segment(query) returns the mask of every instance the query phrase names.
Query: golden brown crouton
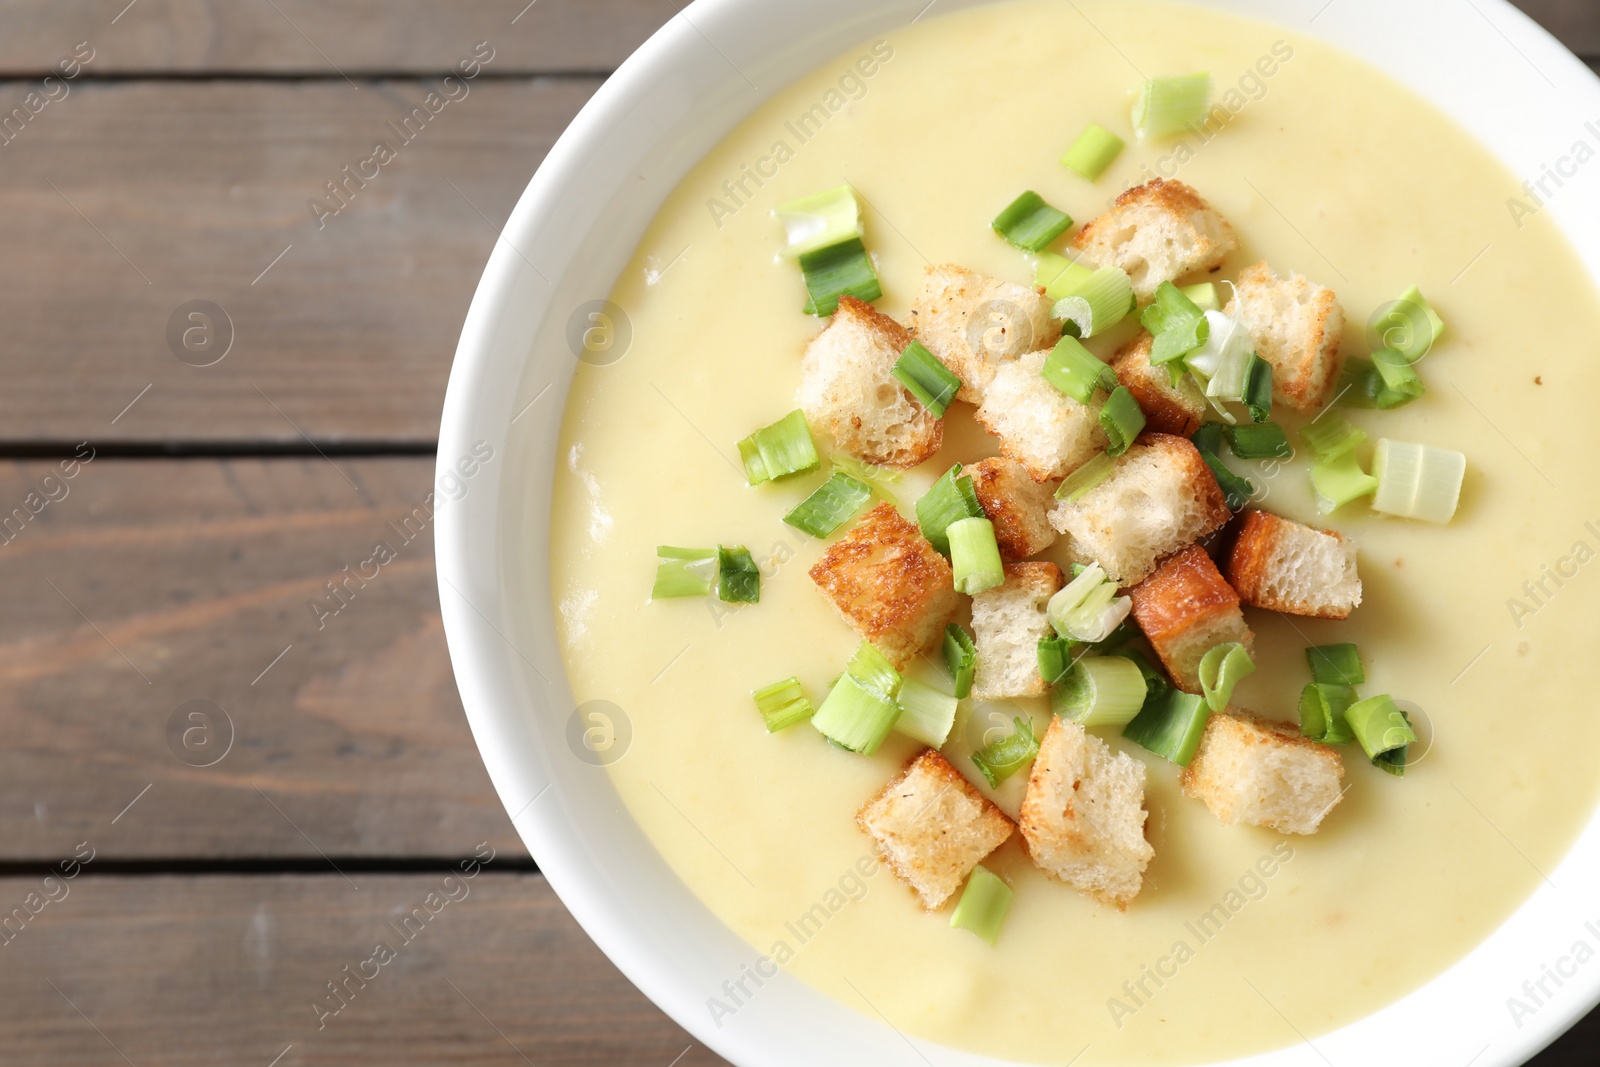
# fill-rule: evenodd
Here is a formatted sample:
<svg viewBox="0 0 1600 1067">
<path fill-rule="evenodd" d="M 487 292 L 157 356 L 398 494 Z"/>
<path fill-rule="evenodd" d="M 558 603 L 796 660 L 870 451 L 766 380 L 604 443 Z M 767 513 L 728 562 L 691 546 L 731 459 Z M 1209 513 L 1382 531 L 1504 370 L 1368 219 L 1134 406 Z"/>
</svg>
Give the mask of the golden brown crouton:
<svg viewBox="0 0 1600 1067">
<path fill-rule="evenodd" d="M 1025 469 L 1036 482 L 1059 481 L 1108 446 L 1096 410 L 1060 392 L 1040 375 L 1049 353 L 1039 350 L 1002 365 L 991 380 L 974 419 L 999 440 L 1002 453 Z"/>
<path fill-rule="evenodd" d="M 1196 544 L 1167 559 L 1150 577 L 1130 591 L 1135 621 L 1148 638 L 1176 685 L 1192 694 L 1200 692 L 1199 665 L 1206 652 L 1220 643 L 1238 642 L 1253 650 L 1253 635 L 1243 620 L 1238 593 L 1227 583 L 1207 552 Z"/>
<path fill-rule="evenodd" d="M 1274 399 L 1301 413 L 1319 411 L 1341 370 L 1340 348 L 1345 316 L 1333 290 L 1312 283 L 1297 273 L 1283 279 L 1264 261 L 1242 270 L 1226 313 L 1242 319 L 1261 358 L 1273 365 Z"/>
<path fill-rule="evenodd" d="M 1193 759 L 1179 778 L 1185 796 L 1200 800 L 1226 825 L 1241 823 L 1272 828 L 1284 833 L 1311 834 L 1342 797 L 1343 762 L 1337 750 L 1303 737 L 1293 725 L 1256 718 L 1246 713 L 1232 711 L 1210 717 Z"/>
<path fill-rule="evenodd" d="M 1227 254 L 1239 247 L 1231 225 L 1187 184 L 1158 178 L 1122 193 L 1109 211 L 1082 227 L 1071 243 L 1091 267 L 1117 266 L 1128 273 L 1140 302 L 1152 300 L 1159 285 L 1202 270 L 1218 270 Z"/>
<path fill-rule="evenodd" d="M 1207 407 L 1205 397 L 1192 377 L 1184 373 L 1175 387 L 1168 366 L 1153 366 L 1149 359 L 1154 340 L 1147 331 L 1142 333 L 1118 351 L 1111 364 L 1119 382 L 1129 390 L 1146 416 L 1146 430 L 1188 438 L 1202 424 Z"/>
<path fill-rule="evenodd" d="M 1060 324 L 1050 317 L 1053 304 L 1038 289 L 976 274 L 952 263 L 925 267 L 924 285 L 912 308 L 913 334 L 963 382 L 956 398 L 979 405 L 998 366 L 1026 353 L 1053 346 L 1060 338 Z"/>
<path fill-rule="evenodd" d="M 857 813 L 858 826 L 871 837 L 891 871 L 917 894 L 924 908 L 935 911 L 952 896 L 977 864 L 1009 838 L 1015 826 L 996 805 L 987 799 L 936 750 L 929 748 L 916 757 Z"/>
<path fill-rule="evenodd" d="M 1016 462 L 1004 457 L 996 457 L 963 466 L 963 474 L 971 476 L 979 503 L 994 526 L 998 548 L 1007 560 L 1022 560 L 1039 553 L 1055 541 L 1057 534 L 1048 522 L 1048 511 L 1053 502 L 1051 486 L 1035 482 Z"/>
<path fill-rule="evenodd" d="M 972 595 L 972 622 L 977 654 L 972 696 L 979 701 L 1043 695 L 1049 690 L 1038 669 L 1038 642 L 1049 633 L 1051 627 L 1046 610 L 1050 598 L 1065 585 L 1063 573 L 1054 563 L 1042 562 L 1006 564 L 1004 584 Z"/>
<path fill-rule="evenodd" d="M 849 625 L 899 667 L 939 640 L 958 603 L 951 570 L 945 558 L 889 503 L 879 503 L 846 535 L 829 547 L 808 573 Z"/>
<path fill-rule="evenodd" d="M 1255 511 L 1248 513 L 1229 560 L 1229 580 L 1244 602 L 1256 607 L 1297 615 L 1343 620 L 1361 603 L 1362 589 L 1356 562 L 1356 545 L 1335 532 L 1316 529 L 1265 512 Z"/>
</svg>

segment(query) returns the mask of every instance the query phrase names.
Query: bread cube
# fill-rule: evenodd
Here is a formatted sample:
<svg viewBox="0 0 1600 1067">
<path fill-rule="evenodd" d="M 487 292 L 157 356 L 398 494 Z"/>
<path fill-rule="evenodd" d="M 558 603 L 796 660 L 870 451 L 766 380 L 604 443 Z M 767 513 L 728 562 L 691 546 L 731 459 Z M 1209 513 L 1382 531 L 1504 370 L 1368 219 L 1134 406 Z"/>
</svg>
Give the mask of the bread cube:
<svg viewBox="0 0 1600 1067">
<path fill-rule="evenodd" d="M 1227 306 L 1226 313 L 1242 319 L 1255 345 L 1257 354 L 1273 366 L 1274 400 L 1298 412 L 1312 413 L 1321 409 L 1341 371 L 1340 347 L 1344 328 L 1344 314 L 1333 290 L 1314 284 L 1295 272 L 1282 279 L 1265 261 L 1244 269 L 1237 280 L 1234 297 Z"/>
<path fill-rule="evenodd" d="M 1049 599 L 1064 586 L 1064 575 L 1055 564 L 1044 562 L 1006 564 L 1004 584 L 972 595 L 972 623 L 977 656 L 972 691 L 974 699 L 987 700 L 1043 695 L 1049 690 L 1038 669 L 1038 643 L 1051 629 L 1046 611 Z"/>
<path fill-rule="evenodd" d="M 1149 362 L 1154 340 L 1148 332 L 1141 332 L 1138 337 L 1118 351 L 1111 364 L 1120 383 L 1129 390 L 1145 414 L 1147 431 L 1189 437 L 1202 424 L 1208 406 L 1204 395 L 1192 376 L 1184 372 L 1175 387 L 1168 366 L 1154 366 Z"/>
<path fill-rule="evenodd" d="M 1155 572 L 1130 591 L 1134 619 L 1149 640 L 1176 686 L 1190 693 L 1200 693 L 1199 666 L 1206 652 L 1218 645 L 1236 641 L 1252 651 L 1254 637 L 1243 618 L 1238 594 L 1225 580 L 1206 550 L 1195 544 L 1165 560 Z"/>
<path fill-rule="evenodd" d="M 1159 559 L 1175 553 L 1220 528 L 1231 516 L 1217 481 L 1193 444 L 1185 438 L 1162 434 L 1148 434 L 1115 461 L 1115 469 L 1107 479 L 1075 501 L 1057 501 L 1049 516 L 1056 531 L 1069 536 L 1071 559 L 1083 563 L 1098 562 L 1111 578 L 1124 587 L 1139 583 L 1154 570 Z"/>
<path fill-rule="evenodd" d="M 1186 797 L 1202 801 L 1225 825 L 1241 823 L 1266 827 L 1285 833 L 1308 834 L 1316 832 L 1325 816 L 1343 798 L 1340 783 L 1344 773 L 1341 755 L 1333 748 L 1302 737 L 1294 725 L 1259 719 L 1246 713 L 1232 711 L 1211 716 L 1191 763 L 1179 777 Z"/>
<path fill-rule="evenodd" d="M 1096 410 L 1061 393 L 1040 376 L 1048 353 L 1040 350 L 1001 365 L 991 380 L 982 403 L 975 413 L 976 420 L 999 440 L 1002 453 L 1025 469 L 1033 480 L 1041 483 L 1060 480 L 1108 446 Z"/>
<path fill-rule="evenodd" d="M 1345 620 L 1362 601 L 1362 587 L 1357 568 L 1357 545 L 1337 533 L 1307 526 L 1262 511 L 1249 512 L 1229 559 L 1228 578 L 1245 604 L 1295 615 Z"/>
<path fill-rule="evenodd" d="M 997 368 L 1025 353 L 1053 346 L 1060 337 L 1060 323 L 1049 317 L 1053 304 L 1038 289 L 981 275 L 952 264 L 926 267 L 923 287 L 912 307 L 913 334 L 963 382 L 956 398 L 975 404 L 980 404 Z"/>
<path fill-rule="evenodd" d="M 809 343 L 801 366 L 802 378 L 797 401 L 813 431 L 830 436 L 839 448 L 866 462 L 897 468 L 911 468 L 932 456 L 943 443 L 943 423 L 919 403 L 891 372 L 911 338 L 909 332 L 894 320 L 854 297 L 843 296 L 828 325 Z"/>
<path fill-rule="evenodd" d="M 1082 227 L 1071 243 L 1082 260 L 1095 267 L 1116 266 L 1128 273 L 1140 303 L 1151 301 L 1162 282 L 1173 281 L 1195 272 L 1218 270 L 1227 254 L 1239 248 L 1232 226 L 1189 186 L 1180 181 L 1156 179 L 1122 193 L 1109 211 Z"/>
<path fill-rule="evenodd" d="M 1017 463 L 1004 457 L 995 457 L 963 466 L 963 474 L 971 476 L 979 503 L 994 526 L 998 548 L 1007 560 L 1022 560 L 1041 552 L 1056 540 L 1057 534 L 1047 518 L 1053 502 L 1051 485 L 1035 482 Z"/>
<path fill-rule="evenodd" d="M 857 813 L 857 824 L 871 837 L 891 872 L 915 892 L 925 909 L 937 910 L 957 891 L 974 867 L 1009 838 L 1015 826 L 994 803 L 988 800 L 938 752 L 930 747 L 916 757 Z"/>
<path fill-rule="evenodd" d="M 1034 863 L 1051 875 L 1107 904 L 1125 909 L 1142 888 L 1143 874 L 1155 853 L 1143 834 L 1147 815 L 1144 805 L 1145 765 L 1087 732 L 1081 725 L 1053 718 L 1032 767 L 1018 824 Z"/>
</svg>

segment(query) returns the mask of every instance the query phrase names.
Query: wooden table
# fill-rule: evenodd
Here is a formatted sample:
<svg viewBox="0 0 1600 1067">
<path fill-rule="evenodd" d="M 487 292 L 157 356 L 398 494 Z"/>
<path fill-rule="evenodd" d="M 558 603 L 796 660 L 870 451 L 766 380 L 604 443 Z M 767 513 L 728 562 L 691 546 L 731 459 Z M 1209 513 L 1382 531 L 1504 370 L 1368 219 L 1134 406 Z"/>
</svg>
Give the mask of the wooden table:
<svg viewBox="0 0 1600 1067">
<path fill-rule="evenodd" d="M 0 1062 L 10 1065 L 594 1064 L 695 1065 L 718 1063 L 614 971 L 551 895 L 493 795 L 461 714 L 441 632 L 426 511 L 439 407 L 459 325 L 497 232 L 548 147 L 609 71 L 676 9 L 666 0 L 54 0 L 0 0 L 0 115 L 22 106 L 0 138 L 0 346 L 6 373 L 0 396 L 0 580 L 9 595 L 0 623 L 0 918 Z M 448 101 L 370 181 L 346 178 L 481 40 L 493 50 L 464 98 Z M 1600 8 L 1590 0 L 1527 0 L 1524 6 L 1581 54 L 1600 56 Z M 333 616 L 310 607 L 383 539 L 399 556 Z M 1537 1061 L 1542 1067 L 1593 1062 L 1594 1018 Z M 357 979 L 379 940 L 399 947 L 373 978 Z M 492 856 L 469 881 L 446 880 L 472 855 Z M 430 920 L 401 936 L 398 918 L 420 907 Z M 70 81 L 48 74 L 74 53 Z"/>
</svg>

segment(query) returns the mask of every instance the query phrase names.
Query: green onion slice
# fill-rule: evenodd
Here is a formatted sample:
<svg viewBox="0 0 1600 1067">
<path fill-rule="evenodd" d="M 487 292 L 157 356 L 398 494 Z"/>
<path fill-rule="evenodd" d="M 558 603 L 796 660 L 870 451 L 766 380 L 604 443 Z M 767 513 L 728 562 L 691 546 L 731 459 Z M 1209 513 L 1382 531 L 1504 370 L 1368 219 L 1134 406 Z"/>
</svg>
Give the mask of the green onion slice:
<svg viewBox="0 0 1600 1067">
<path fill-rule="evenodd" d="M 969 696 L 975 671 L 976 655 L 975 643 L 972 634 L 955 622 L 947 625 L 943 645 L 943 652 L 946 664 L 953 678 L 955 696 L 959 699 Z"/>
<path fill-rule="evenodd" d="M 1117 585 L 1096 562 L 1079 571 L 1066 586 L 1054 594 L 1047 605 L 1047 615 L 1054 631 L 1062 638 L 1081 643 L 1096 643 L 1108 640 L 1130 615 L 1132 603 L 1130 597 L 1116 597 Z"/>
<path fill-rule="evenodd" d="M 728 547 L 719 545 L 717 550 L 719 571 L 718 592 L 719 599 L 726 602 L 757 603 L 760 597 L 760 573 L 748 549 L 743 546 Z"/>
<path fill-rule="evenodd" d="M 1029 190 L 1022 193 L 993 220 L 992 227 L 1007 242 L 1025 251 L 1039 252 L 1072 225 L 1073 220 L 1066 214 L 1050 206 L 1035 191 Z"/>
<path fill-rule="evenodd" d="M 1381 754 L 1371 761 L 1374 766 L 1388 773 L 1398 777 L 1403 777 L 1407 763 L 1409 746 L 1402 746 Z M 1409 717 L 1403 709 L 1401 713 L 1409 721 Z"/>
<path fill-rule="evenodd" d="M 941 748 L 945 743 L 954 724 L 959 703 L 958 698 L 941 692 L 937 689 L 915 679 L 906 678 L 902 683 L 897 700 L 901 708 L 901 714 L 895 724 L 895 730 L 935 749 Z"/>
<path fill-rule="evenodd" d="M 1329 645 L 1308 647 L 1304 652 L 1314 683 L 1339 685 L 1353 687 L 1364 683 L 1366 678 L 1358 647 L 1353 643 L 1341 643 Z"/>
<path fill-rule="evenodd" d="M 897 697 L 903 684 L 903 678 L 886 657 L 872 643 L 863 641 L 847 665 L 846 672 L 868 687 L 892 700 Z"/>
<path fill-rule="evenodd" d="M 1345 709 L 1345 717 L 1355 738 L 1370 759 L 1376 762 L 1380 756 L 1416 742 L 1418 738 L 1411 726 L 1408 718 L 1388 695 L 1380 695 L 1356 702 Z"/>
<path fill-rule="evenodd" d="M 1294 451 L 1282 426 L 1274 422 L 1266 422 L 1256 425 L 1240 425 L 1228 426 L 1225 431 L 1231 451 L 1241 459 L 1292 458 Z"/>
<path fill-rule="evenodd" d="M 1367 439 L 1367 433 L 1351 424 L 1341 415 L 1331 409 L 1300 431 L 1301 439 L 1310 447 L 1319 460 L 1332 460 L 1352 451 Z"/>
<path fill-rule="evenodd" d="M 865 462 L 847 453 L 831 453 L 828 458 L 833 467 L 848 474 L 871 487 L 875 493 L 898 508 L 898 499 L 884 485 L 898 485 L 902 478 L 901 472 L 895 469 Z"/>
<path fill-rule="evenodd" d="M 1080 264 L 1060 254 L 1046 250 L 1037 253 L 1034 278 L 1036 285 L 1044 287 L 1046 296 L 1053 302 L 1079 292 L 1085 282 L 1095 274 L 1095 270 Z"/>
<path fill-rule="evenodd" d="M 1081 657 L 1051 691 L 1051 710 L 1061 718 L 1088 727 L 1125 726 L 1137 716 L 1145 704 L 1150 689 L 1140 667 L 1130 659 L 1118 655 Z"/>
<path fill-rule="evenodd" d="M 1372 503 L 1374 510 L 1402 517 L 1447 524 L 1456 512 L 1466 469 L 1466 458 L 1463 453 L 1412 443 L 1380 438 L 1375 448 L 1373 472 L 1376 482 L 1376 491 Z"/>
<path fill-rule="evenodd" d="M 1145 707 L 1164 697 L 1172 687 L 1165 674 L 1153 666 L 1143 652 L 1135 648 L 1122 648 L 1109 655 L 1126 659 L 1133 663 L 1140 672 L 1146 687 Z"/>
<path fill-rule="evenodd" d="M 811 717 L 815 710 L 805 695 L 797 678 L 792 677 L 755 691 L 752 695 L 764 722 L 767 732 L 776 733 Z"/>
<path fill-rule="evenodd" d="M 836 311 L 840 296 L 845 294 L 869 303 L 882 296 L 881 285 L 861 239 L 857 236 L 830 246 L 801 254 L 799 260 L 809 300 L 804 308 L 805 313 L 821 317 L 830 316 Z"/>
<path fill-rule="evenodd" d="M 1132 619 L 1124 619 L 1104 640 L 1089 643 L 1089 647 L 1099 653 L 1112 654 L 1119 650 L 1141 632 Z"/>
<path fill-rule="evenodd" d="M 1344 713 L 1356 700 L 1355 690 L 1351 686 L 1312 682 L 1303 689 L 1299 704 L 1301 731 L 1304 736 L 1319 742 L 1332 745 L 1349 743 L 1354 737 Z"/>
<path fill-rule="evenodd" d="M 1247 406 L 1253 423 L 1263 423 L 1269 418 L 1272 410 L 1273 369 L 1271 364 L 1253 352 L 1246 366 L 1244 385 L 1240 399 Z"/>
<path fill-rule="evenodd" d="M 834 471 L 826 481 L 783 517 L 784 522 L 814 537 L 827 537 L 861 510 L 870 499 L 872 491 L 865 483 L 841 471 Z"/>
<path fill-rule="evenodd" d="M 848 672 L 841 676 L 811 719 L 812 725 L 838 747 L 865 755 L 872 755 L 891 731 L 902 712 L 895 700 L 865 684 Z"/>
<path fill-rule="evenodd" d="M 1211 710 L 1219 712 L 1226 710 L 1234 689 L 1239 681 L 1255 671 L 1255 663 L 1246 649 L 1241 643 L 1231 642 L 1212 647 L 1202 658 L 1198 672 L 1204 697 Z"/>
<path fill-rule="evenodd" d="M 1210 316 L 1181 290 L 1170 282 L 1164 282 L 1158 287 L 1154 300 L 1141 314 L 1141 323 L 1154 339 L 1149 360 L 1153 365 L 1168 363 L 1201 349 L 1209 344 L 1213 327 Z"/>
<path fill-rule="evenodd" d="M 990 786 L 994 788 L 1031 762 L 1039 751 L 1038 742 L 1033 732 L 1031 720 L 1024 717 L 1018 717 L 1013 720 L 1015 729 L 1013 733 L 988 744 L 972 754 L 971 758 Z"/>
<path fill-rule="evenodd" d="M 1352 358 L 1347 361 L 1339 379 L 1337 395 L 1342 403 L 1354 408 L 1376 408 L 1384 389 L 1383 379 L 1376 366 L 1369 360 Z"/>
<path fill-rule="evenodd" d="M 1413 365 L 1400 352 L 1390 349 L 1381 349 L 1372 353 L 1372 362 L 1382 382 L 1382 387 L 1375 398 L 1375 403 L 1378 408 L 1387 410 L 1404 405 L 1422 396 L 1425 391 L 1425 386 Z"/>
<path fill-rule="evenodd" d="M 1075 502 L 1102 483 L 1114 473 L 1116 465 L 1112 458 L 1104 453 L 1098 453 L 1073 471 L 1062 483 L 1054 495 L 1055 499 Z"/>
<path fill-rule="evenodd" d="M 802 411 L 797 409 L 778 421 L 757 431 L 739 442 L 738 446 L 748 482 L 752 486 L 812 469 L 821 463 Z"/>
<path fill-rule="evenodd" d="M 954 522 L 947 527 L 954 582 L 957 591 L 972 595 L 1004 584 L 1004 571 L 992 523 L 988 518 L 970 517 Z"/>
<path fill-rule="evenodd" d="M 1207 421 L 1195 430 L 1190 439 L 1198 450 L 1215 454 L 1220 454 L 1226 428 L 1222 423 Z"/>
<path fill-rule="evenodd" d="M 1217 286 L 1213 283 L 1208 282 L 1179 288 L 1180 293 L 1190 300 L 1197 308 L 1203 312 L 1221 311 L 1222 303 Z"/>
<path fill-rule="evenodd" d="M 1136 305 L 1130 277 L 1118 267 L 1106 266 L 1098 269 L 1055 303 L 1052 310 L 1052 317 L 1063 321 L 1063 332 L 1066 336 L 1088 338 L 1102 333 L 1123 320 Z"/>
<path fill-rule="evenodd" d="M 902 353 L 891 372 L 935 418 L 942 418 L 961 387 L 961 381 L 920 342 L 913 340 Z"/>
<path fill-rule="evenodd" d="M 1444 332 L 1445 324 L 1417 287 L 1413 286 L 1373 321 L 1370 327 L 1373 348 L 1388 348 L 1396 351 L 1409 363 L 1414 363 L 1426 355 Z"/>
<path fill-rule="evenodd" d="M 1112 391 L 1099 412 L 1100 425 L 1108 440 L 1106 455 L 1115 457 L 1124 454 L 1146 426 L 1145 416 L 1137 401 L 1127 388 L 1120 385 Z"/>
<path fill-rule="evenodd" d="M 1037 662 L 1040 675 L 1047 685 L 1053 685 L 1061 681 L 1072 666 L 1071 644 L 1065 639 L 1052 633 L 1040 638 L 1037 647 Z"/>
<path fill-rule="evenodd" d="M 1204 697 L 1171 689 L 1159 699 L 1148 703 L 1122 732 L 1125 738 L 1180 766 L 1189 766 L 1212 711 Z"/>
<path fill-rule="evenodd" d="M 716 578 L 718 567 L 718 552 L 714 549 L 681 548 L 669 546 L 658 546 L 658 567 L 650 598 L 655 599 L 708 595 Z"/>
<path fill-rule="evenodd" d="M 1239 511 L 1255 495 L 1255 488 L 1249 480 L 1237 474 L 1225 465 L 1215 452 L 1208 448 L 1197 447 L 1202 459 L 1212 471 L 1225 497 L 1226 506 L 1232 511 Z"/>
<path fill-rule="evenodd" d="M 1190 75 L 1159 77 L 1147 81 L 1141 88 L 1132 111 L 1132 122 L 1140 139 L 1169 137 L 1192 129 L 1197 130 L 1202 127 L 1210 111 L 1212 84 L 1209 72 Z"/>
<path fill-rule="evenodd" d="M 1091 123 L 1076 140 L 1059 162 L 1091 182 L 1097 181 L 1125 147 L 1125 141 L 1097 124 Z"/>
<path fill-rule="evenodd" d="M 972 478 L 961 474 L 961 466 L 956 464 L 940 477 L 917 502 L 915 509 L 920 527 L 927 540 L 944 555 L 950 555 L 949 526 L 963 519 L 984 517 L 984 512 L 978 500 Z"/>
<path fill-rule="evenodd" d="M 1041 377 L 1060 392 L 1082 404 L 1087 404 L 1097 392 L 1103 390 L 1108 392 L 1117 388 L 1118 380 L 1112 368 L 1090 352 L 1075 337 L 1063 336 L 1046 359 L 1041 370 Z"/>
<path fill-rule="evenodd" d="M 789 259 L 864 236 L 857 199 L 851 185 L 842 185 L 833 189 L 799 198 L 779 206 L 774 213 L 785 230 L 787 242 L 782 254 Z"/>
<path fill-rule="evenodd" d="M 950 926 L 970 931 L 991 945 L 995 944 L 1009 909 L 1014 891 L 999 877 L 981 865 L 976 865 L 951 916 Z"/>
<path fill-rule="evenodd" d="M 1379 488 L 1378 480 L 1364 471 L 1353 453 L 1347 452 L 1333 459 L 1321 461 L 1313 465 L 1310 474 L 1319 512 L 1327 514 L 1360 497 L 1371 495 Z"/>
</svg>

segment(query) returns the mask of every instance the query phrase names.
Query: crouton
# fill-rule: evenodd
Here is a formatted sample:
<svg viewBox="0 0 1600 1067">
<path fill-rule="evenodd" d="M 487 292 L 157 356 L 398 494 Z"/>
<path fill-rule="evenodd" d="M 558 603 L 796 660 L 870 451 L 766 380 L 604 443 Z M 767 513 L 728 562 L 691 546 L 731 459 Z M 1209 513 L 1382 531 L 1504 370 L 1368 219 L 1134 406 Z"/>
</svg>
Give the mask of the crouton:
<svg viewBox="0 0 1600 1067">
<path fill-rule="evenodd" d="M 1181 774 L 1180 781 L 1184 796 L 1200 800 L 1226 825 L 1241 823 L 1271 828 L 1283 833 L 1314 834 L 1329 811 L 1342 799 L 1343 760 L 1334 748 L 1304 738 L 1293 725 L 1259 719 L 1246 713 L 1232 711 L 1211 716 L 1190 765 Z"/>
<path fill-rule="evenodd" d="M 849 625 L 899 667 L 939 640 L 958 603 L 949 562 L 922 536 L 920 530 L 888 503 L 880 503 L 842 538 L 829 547 L 808 573 Z"/>
<path fill-rule="evenodd" d="M 1247 516 L 1229 559 L 1228 578 L 1245 604 L 1289 614 L 1343 620 L 1362 602 L 1362 589 L 1356 562 L 1357 545 L 1334 532 L 1316 529 L 1265 512 L 1253 511 Z"/>
<path fill-rule="evenodd" d="M 1226 255 L 1239 247 L 1231 225 L 1187 184 L 1158 178 L 1122 193 L 1109 211 L 1082 227 L 1071 244 L 1092 267 L 1117 266 L 1129 274 L 1136 295 L 1141 302 L 1149 302 L 1162 282 L 1174 281 L 1188 274 L 1219 269 Z"/>
<path fill-rule="evenodd" d="M 1319 411 L 1341 371 L 1340 347 L 1344 328 L 1344 314 L 1333 290 L 1311 283 L 1303 276 L 1292 272 L 1287 279 L 1279 277 L 1265 261 L 1245 269 L 1238 278 L 1234 295 L 1225 312 L 1243 320 L 1259 356 L 1273 365 L 1274 399 L 1297 412 L 1308 413 Z"/>
<path fill-rule="evenodd" d="M 971 476 L 979 503 L 994 526 L 998 548 L 1007 560 L 1022 560 L 1039 553 L 1055 541 L 1057 534 L 1047 518 L 1053 501 L 1050 485 L 1036 482 L 1015 462 L 1002 456 L 963 466 L 963 474 Z"/>
<path fill-rule="evenodd" d="M 1184 373 L 1175 387 L 1168 366 L 1153 366 L 1149 360 L 1154 340 L 1147 331 L 1142 333 L 1116 353 L 1111 365 L 1120 383 L 1127 388 L 1144 412 L 1148 431 L 1188 437 L 1201 425 L 1208 406 L 1201 389 L 1190 375 Z"/>
<path fill-rule="evenodd" d="M 1002 453 L 1025 469 L 1032 480 L 1042 483 L 1061 479 L 1108 446 L 1096 410 L 1061 393 L 1041 377 L 1041 371 L 1049 352 L 1039 350 L 1001 365 L 991 380 L 983 402 L 974 415 L 979 423 L 999 440 Z"/>
<path fill-rule="evenodd" d="M 912 337 L 898 322 L 853 297 L 843 295 L 827 326 L 808 345 L 802 364 L 802 378 L 797 401 L 813 431 L 830 435 L 839 448 L 866 462 L 899 468 L 911 468 L 932 456 L 943 443 L 943 422 L 924 408 L 892 374 L 893 367 Z"/>
<path fill-rule="evenodd" d="M 1010 837 L 1015 825 L 954 768 L 938 751 L 928 748 L 916 757 L 857 813 L 857 824 L 871 837 L 890 870 L 916 893 L 926 910 L 938 910 L 959 888 L 975 866 Z"/>
<path fill-rule="evenodd" d="M 972 595 L 972 621 L 977 657 L 971 696 L 980 700 L 1001 699 L 1043 695 L 1049 690 L 1038 669 L 1038 643 L 1051 629 L 1046 611 L 1049 599 L 1064 586 L 1064 575 L 1056 564 L 1045 562 L 1007 564 L 1004 584 Z"/>
<path fill-rule="evenodd" d="M 1054 304 L 1035 288 L 982 276 L 954 264 L 925 267 L 924 285 L 912 308 L 914 336 L 949 368 L 963 383 L 956 398 L 979 405 L 998 366 L 1028 352 L 1053 346 L 1060 337 L 1060 324 L 1049 316 Z"/>
<path fill-rule="evenodd" d="M 1166 559 L 1158 569 L 1130 592 L 1133 616 L 1161 659 L 1176 686 L 1190 693 L 1200 693 L 1199 665 L 1206 652 L 1221 643 L 1238 642 L 1253 652 L 1253 635 L 1243 619 L 1239 597 L 1203 548 L 1194 545 Z"/>
<path fill-rule="evenodd" d="M 1058 501 L 1049 515 L 1055 530 L 1069 536 L 1071 557 L 1079 563 L 1098 562 L 1111 578 L 1124 587 L 1139 583 L 1154 570 L 1159 559 L 1176 552 L 1221 527 L 1231 516 L 1214 475 L 1190 440 L 1170 435 L 1146 434 L 1116 461 L 1112 475 L 1075 501 Z"/>
<path fill-rule="evenodd" d="M 1033 763 L 1018 824 L 1033 861 L 1049 874 L 1105 903 L 1124 909 L 1142 889 L 1143 873 L 1155 853 L 1143 834 L 1147 814 L 1144 807 L 1145 766 L 1142 762 L 1115 750 L 1080 726 L 1054 717 Z"/>
</svg>

